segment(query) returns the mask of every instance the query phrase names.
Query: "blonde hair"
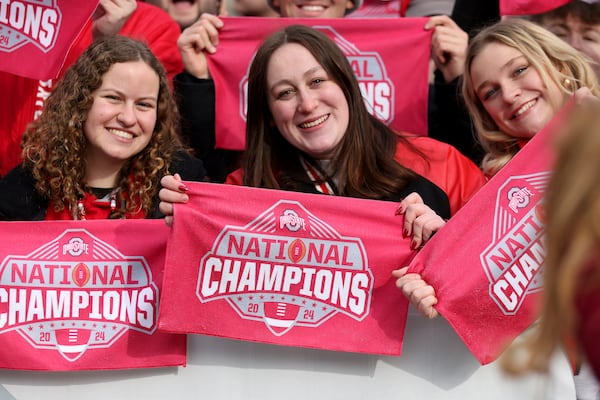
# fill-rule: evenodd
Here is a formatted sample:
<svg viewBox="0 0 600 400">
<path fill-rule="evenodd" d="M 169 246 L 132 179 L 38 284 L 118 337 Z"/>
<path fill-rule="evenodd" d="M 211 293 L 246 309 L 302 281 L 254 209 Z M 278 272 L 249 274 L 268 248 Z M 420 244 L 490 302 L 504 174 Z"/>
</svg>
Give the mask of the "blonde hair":
<svg viewBox="0 0 600 400">
<path fill-rule="evenodd" d="M 572 94 L 581 87 L 588 87 L 595 96 L 600 94 L 595 73 L 584 56 L 578 51 L 547 30 L 529 21 L 518 18 L 508 18 L 486 28 L 479 32 L 471 41 L 467 50 L 462 86 L 463 97 L 470 113 L 480 142 L 486 152 L 481 165 L 483 172 L 487 175 L 493 175 L 507 163 L 519 149 L 518 139 L 501 131 L 485 109 L 472 84 L 471 68 L 474 60 L 490 43 L 499 43 L 516 49 L 524 55 L 531 65 L 539 74 L 545 86 L 556 85 L 566 94 Z"/>
<path fill-rule="evenodd" d="M 553 352 L 567 339 L 574 339 L 578 320 L 574 299 L 582 284 L 595 286 L 597 291 L 600 287 L 598 265 L 591 265 L 592 261 L 599 259 L 600 253 L 600 144 L 600 104 L 587 105 L 577 108 L 567 122 L 566 129 L 560 133 L 557 161 L 545 195 L 547 220 L 546 225 L 547 253 L 544 269 L 544 288 L 540 322 L 530 337 L 522 343 L 511 347 L 505 356 L 504 365 L 508 372 L 521 373 L 529 370 L 546 371 Z M 522 357 L 522 350 L 526 351 L 526 358 Z"/>
</svg>

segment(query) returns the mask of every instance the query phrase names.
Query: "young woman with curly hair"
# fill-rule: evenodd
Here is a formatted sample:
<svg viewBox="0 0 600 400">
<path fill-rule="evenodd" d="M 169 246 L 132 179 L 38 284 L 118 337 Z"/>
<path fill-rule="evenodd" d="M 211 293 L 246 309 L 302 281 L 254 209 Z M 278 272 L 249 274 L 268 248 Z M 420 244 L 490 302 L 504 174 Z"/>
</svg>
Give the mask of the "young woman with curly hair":
<svg viewBox="0 0 600 400">
<path fill-rule="evenodd" d="M 23 139 L 23 164 L 15 168 L 0 181 L 0 220 L 39 220 L 161 217 L 158 208 L 158 194 L 161 178 L 168 173 L 177 173 L 189 180 L 202 180 L 204 175 L 202 164 L 187 153 L 181 144 L 177 134 L 178 113 L 164 68 L 144 43 L 124 36 L 116 36 L 95 41 L 69 69 L 48 98 L 43 113 L 28 128 Z"/>
</svg>

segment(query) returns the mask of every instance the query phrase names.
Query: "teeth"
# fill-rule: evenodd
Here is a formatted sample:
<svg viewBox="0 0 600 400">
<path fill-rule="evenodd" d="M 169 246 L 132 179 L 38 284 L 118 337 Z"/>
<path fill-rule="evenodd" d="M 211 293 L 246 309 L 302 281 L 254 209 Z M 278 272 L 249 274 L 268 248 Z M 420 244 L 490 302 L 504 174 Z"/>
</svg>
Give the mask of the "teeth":
<svg viewBox="0 0 600 400">
<path fill-rule="evenodd" d="M 324 7 L 319 5 L 305 5 L 301 7 L 303 8 L 302 9 L 309 12 L 316 12 L 323 11 L 324 9 Z"/>
<path fill-rule="evenodd" d="M 313 127 L 318 125 L 322 123 L 326 120 L 327 120 L 329 116 L 328 114 L 321 117 L 314 121 L 305 123 L 299 125 L 300 127 L 305 129 Z"/>
<path fill-rule="evenodd" d="M 531 100 L 522 106 L 515 114 L 515 118 L 519 116 L 525 112 L 529 109 L 535 104 L 535 100 Z"/>
<path fill-rule="evenodd" d="M 109 129 L 109 131 L 110 133 L 122 138 L 128 139 L 132 139 L 133 137 L 133 135 L 127 132 L 121 130 L 113 129 Z"/>
</svg>

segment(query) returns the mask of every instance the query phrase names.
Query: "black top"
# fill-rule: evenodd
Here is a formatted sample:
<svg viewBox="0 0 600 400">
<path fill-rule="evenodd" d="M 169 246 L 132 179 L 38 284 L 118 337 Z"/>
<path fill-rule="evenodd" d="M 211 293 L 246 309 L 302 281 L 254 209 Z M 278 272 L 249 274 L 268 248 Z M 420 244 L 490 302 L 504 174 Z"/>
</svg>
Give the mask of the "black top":
<svg viewBox="0 0 600 400">
<path fill-rule="evenodd" d="M 0 220 L 9 221 L 27 221 L 44 220 L 49 204 L 49 200 L 37 192 L 35 188 L 35 181 L 30 170 L 23 167 L 23 165 L 19 165 L 12 170 L 0 180 Z M 179 173 L 183 180 L 194 181 L 204 181 L 205 171 L 201 161 L 191 156 L 186 151 L 177 151 L 173 157 L 170 169 L 170 173 Z M 158 198 L 156 204 L 156 208 L 150 212 L 147 218 L 162 218 L 163 216 L 158 209 Z"/>
</svg>

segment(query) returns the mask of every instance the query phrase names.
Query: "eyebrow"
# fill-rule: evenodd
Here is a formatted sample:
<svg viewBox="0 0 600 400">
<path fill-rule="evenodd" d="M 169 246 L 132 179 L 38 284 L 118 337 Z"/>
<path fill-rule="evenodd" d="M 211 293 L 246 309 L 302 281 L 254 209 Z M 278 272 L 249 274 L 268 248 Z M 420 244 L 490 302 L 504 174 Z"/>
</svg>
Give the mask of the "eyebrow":
<svg viewBox="0 0 600 400">
<path fill-rule="evenodd" d="M 511 59 L 501 67 L 501 71 L 505 71 L 505 70 L 510 68 L 520 59 L 525 57 L 524 55 L 520 55 Z M 476 89 L 477 94 L 481 89 L 481 88 L 489 84 L 489 80 L 482 82 Z"/>
</svg>

